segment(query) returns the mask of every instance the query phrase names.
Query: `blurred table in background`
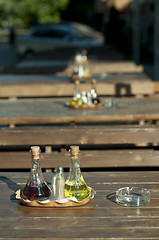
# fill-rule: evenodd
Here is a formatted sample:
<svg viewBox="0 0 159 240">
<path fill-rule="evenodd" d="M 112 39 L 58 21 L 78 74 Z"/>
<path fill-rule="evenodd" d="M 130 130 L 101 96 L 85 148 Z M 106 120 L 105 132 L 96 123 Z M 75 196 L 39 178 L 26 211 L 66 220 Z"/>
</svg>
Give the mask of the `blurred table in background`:
<svg viewBox="0 0 159 240">
<path fill-rule="evenodd" d="M 66 107 L 66 103 L 71 101 L 71 98 L 54 99 L 32 100 L 19 100 L 15 101 L 1 100 L 0 103 L 0 124 L 15 124 L 30 123 L 28 124 L 37 123 L 61 123 L 84 122 L 127 122 L 131 122 L 135 121 L 139 122 L 148 121 L 159 121 L 159 98 L 152 98 L 146 97 L 148 98 L 113 98 L 112 101 L 114 101 L 115 105 L 114 107 L 109 107 L 109 99 L 103 97 L 101 100 L 103 104 L 100 108 L 86 109 L 72 109 L 67 106 Z"/>
</svg>

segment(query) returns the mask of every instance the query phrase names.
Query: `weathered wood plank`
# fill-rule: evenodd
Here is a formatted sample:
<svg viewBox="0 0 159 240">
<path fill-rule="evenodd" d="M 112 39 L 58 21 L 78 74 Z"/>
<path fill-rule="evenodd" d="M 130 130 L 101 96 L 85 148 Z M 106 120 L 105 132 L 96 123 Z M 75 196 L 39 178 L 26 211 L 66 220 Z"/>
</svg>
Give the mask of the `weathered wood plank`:
<svg viewBox="0 0 159 240">
<path fill-rule="evenodd" d="M 145 150 L 113 150 L 115 151 L 107 150 L 108 151 L 103 150 L 93 151 L 81 151 L 81 168 L 92 168 L 99 169 L 97 168 L 118 167 L 159 167 L 159 151 Z M 30 161 L 30 152 L 9 152 L 0 152 L 0 169 L 30 169 L 31 164 Z M 41 153 L 41 167 L 45 169 L 50 168 L 48 169 L 52 169 L 60 165 L 65 168 L 69 168 L 69 156 L 68 152 L 53 152 L 49 154 L 45 153 Z"/>
<path fill-rule="evenodd" d="M 35 97 L 58 96 L 72 96 L 73 94 L 74 82 L 66 76 L 58 76 L 56 77 L 51 75 L 43 76 L 39 75 L 31 76 L 26 76 L 22 75 L 18 76 L 13 75 L 9 76 L 0 76 L 0 97 Z M 146 75 L 142 74 L 120 74 L 114 75 L 107 75 L 103 81 L 101 77 L 96 75 L 92 78 L 97 78 L 97 91 L 99 95 L 139 95 L 137 94 L 144 95 L 150 95 L 154 94 L 154 89 L 155 83 L 150 80 Z M 91 87 L 90 80 L 89 80 L 84 83 L 81 83 L 81 90 L 90 91 Z"/>
<path fill-rule="evenodd" d="M 118 224 L 118 228 L 129 229 L 133 228 L 135 229 L 139 229 L 144 227 L 148 229 L 151 225 L 153 229 L 154 228 L 158 228 L 158 218 L 150 219 L 152 218 L 147 218 L 135 219 L 130 217 L 129 221 L 125 221 L 127 220 L 121 218 L 120 222 L 119 219 L 113 219 L 109 218 L 109 222 L 107 217 L 97 218 L 95 222 L 95 219 L 90 219 L 90 222 L 88 222 L 88 218 L 86 217 L 77 217 L 73 222 L 71 217 L 67 218 L 68 224 L 67 222 L 67 227 L 69 224 L 72 229 L 80 228 L 85 228 L 85 229 L 90 225 L 94 228 L 102 228 L 109 229 L 107 228 L 115 229 L 115 225 Z M 43 219 L 39 218 L 37 222 L 35 219 L 30 217 L 31 218 L 26 218 L 21 221 L 21 217 L 17 217 L 13 219 L 8 219 L 8 226 L 10 226 L 10 228 L 15 228 L 18 221 L 19 221 L 19 229 L 23 229 L 25 225 L 25 229 L 30 229 L 30 225 L 33 228 L 43 228 L 44 221 L 47 221 L 47 217 Z M 52 228 L 53 229 L 59 229 L 59 226 L 63 226 L 63 229 L 67 228 L 66 227 L 66 219 L 59 218 L 55 218 L 53 217 L 48 220 L 48 229 Z M 5 228 L 7 228 L 6 223 L 2 220 L 0 218 L 0 225 Z"/>
<path fill-rule="evenodd" d="M 38 236 L 45 239 L 48 238 L 56 239 L 61 238 L 74 239 L 78 238 L 78 236 L 83 239 L 101 239 L 99 238 L 106 239 L 131 239 L 135 236 L 136 238 L 141 239 L 141 237 L 145 236 L 145 239 L 154 239 L 158 238 L 159 230 L 155 228 L 147 229 L 143 228 L 139 229 L 117 229 L 117 226 L 115 230 L 113 229 L 91 229 L 93 228 L 85 229 L 80 229 L 72 230 L 74 229 L 68 227 L 68 229 L 64 229 L 62 232 L 61 229 L 54 230 L 50 229 L 13 229 L 6 231 L 2 229 L 0 229 L 0 238 L 9 237 L 20 238 L 24 238 L 27 236 L 32 236 L 32 238 L 36 238 Z"/>
<path fill-rule="evenodd" d="M 114 172 L 106 171 L 103 171 L 99 172 L 83 172 L 84 177 L 91 183 L 98 183 L 100 186 L 106 184 L 110 185 L 111 182 L 111 184 L 124 183 L 129 183 L 134 184 L 132 183 L 153 184 L 158 184 L 158 171 L 122 171 Z M 7 172 L 3 171 L 0 176 L 0 183 L 11 183 L 26 182 L 29 176 L 29 172 Z M 43 173 L 46 180 L 48 180 L 52 177 L 52 173 Z M 155 189 L 158 191 L 158 188 Z"/>
<path fill-rule="evenodd" d="M 159 93 L 159 81 L 155 81 L 154 88 L 154 92 Z"/>
<path fill-rule="evenodd" d="M 107 73 L 114 72 L 120 73 L 133 72 L 143 72 L 143 65 L 136 65 L 134 62 L 130 61 L 120 61 L 104 62 L 99 62 L 95 61 L 97 62 L 91 62 L 93 63 L 89 65 L 90 67 L 90 71 L 94 73 L 109 72 Z M 69 66 L 70 68 L 73 66 Z"/>
<path fill-rule="evenodd" d="M 13 83 L 0 84 L 0 97 L 34 97 L 42 97 L 59 96 L 57 97 L 64 96 L 73 96 L 74 83 L 50 83 L 44 82 L 46 83 L 17 83 L 11 84 Z M 107 95 L 119 96 L 142 95 L 150 95 L 154 94 L 154 83 L 152 82 L 131 82 L 133 83 L 119 81 L 118 83 L 109 82 L 103 83 L 98 83 L 97 85 L 97 89 L 98 95 Z M 80 88 L 85 90 L 85 91 L 89 92 L 91 88 L 91 84 L 87 83 L 82 83 Z"/>
<path fill-rule="evenodd" d="M 95 109 L 71 109 L 66 106 L 66 102 L 71 101 L 70 97 L 65 99 L 43 100 L 36 101 L 34 100 L 30 101 L 26 100 L 12 101 L 0 101 L 0 123 L 4 124 L 37 123 L 45 123 L 84 122 L 119 122 L 121 121 L 128 122 L 144 120 L 159 120 L 159 113 L 158 108 L 159 102 L 159 98 L 140 98 L 142 99 L 134 98 L 113 98 L 117 103 L 117 108 L 108 108 L 106 102 L 108 98 L 102 98 L 103 106 L 99 108 Z"/>
<path fill-rule="evenodd" d="M 81 238 L 86 239 L 90 238 L 97 239 L 101 238 L 104 239 L 157 239 L 159 231 L 158 221 L 159 219 L 159 212 L 158 203 L 159 199 L 157 194 L 158 188 L 158 172 L 99 172 L 97 173 L 83 173 L 83 174 L 88 184 L 90 180 L 96 184 L 92 186 L 94 187 L 98 186 L 98 190 L 94 200 L 93 200 L 88 204 L 78 208 L 56 209 L 47 209 L 31 208 L 21 205 L 16 200 L 6 201 L 0 200 L 0 234 L 1 238 L 23 238 L 28 236 L 32 238 L 40 237 L 58 239 L 56 238 L 70 239 Z M 124 186 L 125 183 L 127 186 L 136 184 L 139 186 L 143 184 L 152 191 L 152 190 L 156 191 L 156 196 L 152 192 L 150 203 L 144 207 L 136 208 L 129 208 L 120 206 L 106 198 L 106 194 L 114 192 L 114 187 Z M 8 183 L 14 179 L 14 185 L 20 182 L 26 181 L 28 173 L 4 173 L 0 180 L 6 187 L 5 193 L 7 193 L 7 189 L 9 189 L 8 195 L 14 192 L 14 188 Z M 52 177 L 51 173 L 47 174 L 43 174 L 48 177 Z M 109 191 L 107 188 L 109 185 Z M 63 230 L 61 235 L 61 229 Z"/>
<path fill-rule="evenodd" d="M 154 143 L 159 144 L 159 128 L 156 126 L 121 126 L 104 126 L 106 125 L 95 126 L 91 125 L 87 126 L 77 126 L 71 125 L 73 126 L 65 126 L 35 127 L 31 127 L 15 128 L 11 129 L 7 128 L 0 128 L 0 146 L 29 146 L 33 145 L 50 146 L 62 146 L 60 145 L 68 146 L 74 144 L 82 146 L 91 145 L 97 145 L 121 144 L 125 145 L 132 144 L 137 145 L 135 144 L 140 144 L 140 146 L 145 146 L 146 143 L 150 145 Z"/>
<path fill-rule="evenodd" d="M 154 205 L 151 208 L 151 204 L 138 208 L 126 208 L 119 206 L 115 203 L 112 203 L 113 208 L 106 204 L 110 201 L 109 200 L 105 200 L 105 204 L 102 208 L 99 204 L 95 204 L 95 198 L 94 201 L 92 201 L 87 204 L 77 208 L 63 208 L 65 209 L 59 208 L 32 208 L 21 205 L 18 201 L 9 208 L 6 208 L 10 206 L 9 205 L 5 207 L 0 207 L 0 218 L 6 218 L 6 216 L 11 219 L 15 217 L 28 217 L 32 218 L 33 217 L 38 218 L 42 218 L 46 219 L 48 216 L 51 220 L 51 218 L 56 218 L 54 219 L 61 218 L 66 219 L 70 217 L 81 217 L 85 216 L 88 220 L 90 217 L 95 218 L 104 218 L 111 219 L 124 218 L 128 220 L 129 217 L 134 218 L 134 220 L 142 218 L 149 218 L 153 219 L 155 218 L 159 218 L 159 209 L 157 205 L 156 206 L 156 210 Z M 18 211 L 19 209 L 19 213 L 18 215 Z"/>
</svg>

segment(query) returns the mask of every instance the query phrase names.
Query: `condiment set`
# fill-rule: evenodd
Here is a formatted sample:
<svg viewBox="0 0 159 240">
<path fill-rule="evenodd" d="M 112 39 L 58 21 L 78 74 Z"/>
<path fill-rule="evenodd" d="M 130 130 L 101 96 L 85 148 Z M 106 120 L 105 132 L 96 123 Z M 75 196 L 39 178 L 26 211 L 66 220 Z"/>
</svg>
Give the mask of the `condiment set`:
<svg viewBox="0 0 159 240">
<path fill-rule="evenodd" d="M 87 185 L 82 175 L 80 168 L 80 153 L 79 146 L 70 146 L 69 154 L 70 158 L 70 167 L 68 175 L 65 182 L 65 179 L 62 166 L 55 167 L 52 179 L 51 186 L 50 186 L 45 182 L 40 165 L 40 146 L 32 146 L 31 149 L 32 162 L 31 167 L 30 176 L 27 182 L 24 187 L 20 191 L 20 196 L 24 203 L 29 201 L 30 202 L 35 201 L 48 203 L 47 200 L 54 201 L 65 202 L 65 198 L 66 199 L 71 201 L 75 199 L 75 202 L 84 202 L 84 204 L 89 202 L 84 200 L 92 197 L 91 190 Z"/>
<path fill-rule="evenodd" d="M 73 72 L 71 77 L 74 79 L 78 79 L 77 78 L 81 79 L 90 78 L 91 74 L 90 76 L 90 71 L 88 65 L 88 61 L 87 52 L 84 48 L 83 50 L 78 52 L 75 56 L 74 59 L 74 63 Z"/>
<path fill-rule="evenodd" d="M 94 78 L 92 81 L 92 86 L 90 92 L 86 93 L 86 91 L 84 91 L 80 92 L 80 81 L 78 80 L 75 81 L 75 85 L 74 90 L 73 97 L 70 103 L 66 104 L 70 107 L 73 108 L 85 108 L 98 107 L 102 105 L 101 101 L 97 94 L 96 87 L 96 81 Z"/>
<path fill-rule="evenodd" d="M 40 165 L 40 146 L 32 146 L 31 149 L 32 159 L 32 163 L 31 167 L 30 176 L 27 182 L 24 187 L 16 192 L 16 198 L 20 200 L 23 204 L 34 207 L 66 207 L 79 206 L 87 203 L 94 198 L 95 191 L 87 185 L 82 175 L 80 167 L 80 153 L 79 146 L 70 146 L 69 154 L 70 156 L 70 167 L 68 175 L 65 182 L 65 180 L 62 166 L 59 166 L 54 169 L 54 173 L 52 178 L 51 187 L 45 182 Z M 122 206 L 129 207 L 140 207 L 150 202 L 150 191 L 144 188 L 139 187 L 135 186 L 136 187 L 122 187 L 116 191 L 116 203 Z"/>
</svg>

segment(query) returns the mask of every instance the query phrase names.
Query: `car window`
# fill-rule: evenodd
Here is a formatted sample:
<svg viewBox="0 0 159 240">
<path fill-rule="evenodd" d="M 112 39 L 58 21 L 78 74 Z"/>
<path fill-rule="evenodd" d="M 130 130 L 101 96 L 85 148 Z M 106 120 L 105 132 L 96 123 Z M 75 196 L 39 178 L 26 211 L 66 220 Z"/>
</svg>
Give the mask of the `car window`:
<svg viewBox="0 0 159 240">
<path fill-rule="evenodd" d="M 59 38 L 63 38 L 67 35 L 68 35 L 66 31 L 61 30 L 57 29 L 46 29 L 44 30 L 40 30 L 36 31 L 31 35 L 38 37 L 50 37 Z"/>
<path fill-rule="evenodd" d="M 74 31 L 74 36 L 79 39 L 90 39 L 93 37 L 88 34 L 81 31 L 76 31 L 75 33 Z"/>
<path fill-rule="evenodd" d="M 94 32 L 91 28 L 88 27 L 81 24 L 78 24 L 76 27 L 76 29 L 81 35 L 86 37 L 87 38 L 93 38 L 95 33 Z"/>
</svg>

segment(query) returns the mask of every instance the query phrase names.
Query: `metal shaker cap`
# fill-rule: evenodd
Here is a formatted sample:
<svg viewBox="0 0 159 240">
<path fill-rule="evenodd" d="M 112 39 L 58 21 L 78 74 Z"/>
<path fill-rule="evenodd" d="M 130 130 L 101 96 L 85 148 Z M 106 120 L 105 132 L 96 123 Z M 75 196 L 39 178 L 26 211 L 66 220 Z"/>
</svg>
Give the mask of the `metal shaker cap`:
<svg viewBox="0 0 159 240">
<path fill-rule="evenodd" d="M 56 169 L 57 174 L 58 173 L 62 173 L 63 171 L 63 167 L 62 166 L 58 166 Z"/>
</svg>

